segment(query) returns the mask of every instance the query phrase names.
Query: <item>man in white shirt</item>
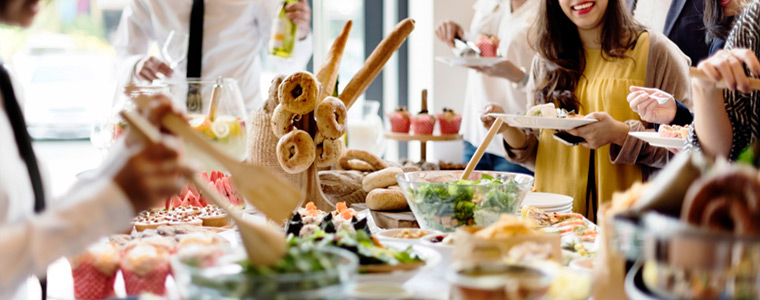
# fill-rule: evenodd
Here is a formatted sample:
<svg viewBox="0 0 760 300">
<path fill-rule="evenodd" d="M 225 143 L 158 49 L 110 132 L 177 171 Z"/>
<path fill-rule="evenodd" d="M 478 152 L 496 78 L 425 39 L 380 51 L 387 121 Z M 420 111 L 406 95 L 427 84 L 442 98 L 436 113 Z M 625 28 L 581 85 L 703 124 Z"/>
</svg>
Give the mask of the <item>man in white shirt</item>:
<svg viewBox="0 0 760 300">
<path fill-rule="evenodd" d="M 15 96 L 10 78 L 4 66 L 0 65 L 0 247 L 1 251 L 0 260 L 0 299 L 27 299 L 25 284 L 29 276 L 39 275 L 44 277 L 48 264 L 63 256 L 75 255 L 100 237 L 129 229 L 132 217 L 139 211 L 154 206 L 179 190 L 178 173 L 186 171 L 180 168 L 176 149 L 163 142 L 157 143 L 143 141 L 129 132 L 114 148 L 113 155 L 90 176 L 81 180 L 61 199 L 46 201 L 44 187 L 23 117 L 22 109 Z M 0 24 L 29 27 L 39 9 L 39 0 L 0 0 Z M 148 116 L 154 123 L 172 110 L 170 100 L 158 97 Z"/>
<path fill-rule="evenodd" d="M 260 88 L 260 76 L 262 69 L 260 54 L 262 47 L 267 47 L 274 18 L 282 5 L 282 0 L 199 0 L 205 3 L 202 21 L 202 67 L 200 76 L 191 76 L 212 79 L 220 77 L 237 79 L 247 110 L 257 109 L 263 103 Z M 116 51 L 118 72 L 129 79 L 135 78 L 149 81 L 163 76 L 178 79 L 186 77 L 189 55 L 172 70 L 163 60 L 147 56 L 150 45 L 154 41 L 161 48 L 172 30 L 185 34 L 191 33 L 190 24 L 193 0 L 130 0 L 129 5 L 124 9 L 119 27 L 115 36 L 114 45 Z M 288 59 L 279 59 L 275 58 L 271 60 L 280 73 L 290 73 L 304 69 L 312 54 L 311 31 L 310 27 L 311 11 L 307 0 L 299 0 L 298 3 L 286 6 L 287 15 L 299 27 L 292 57 Z"/>
<path fill-rule="evenodd" d="M 436 28 L 436 36 L 451 47 L 454 47 L 454 38 L 457 37 L 476 42 L 476 38 L 481 34 L 497 36 L 500 41 L 497 52 L 498 56 L 503 57 L 507 60 L 491 67 L 474 68 L 468 74 L 461 130 L 465 141 L 464 162 L 469 161 L 478 146 L 488 133 L 479 120 L 485 106 L 491 102 L 503 106 L 507 113 L 522 113 L 526 111 L 527 96 L 524 83 L 535 53 L 528 39 L 529 29 L 537 16 L 540 0 L 478 0 L 473 7 L 475 12 L 468 35 L 455 22 L 445 21 Z M 476 169 L 516 172 L 532 174 L 532 172 L 517 164 L 513 164 L 505 159 L 506 153 L 500 140 L 495 139 L 488 147 Z"/>
</svg>

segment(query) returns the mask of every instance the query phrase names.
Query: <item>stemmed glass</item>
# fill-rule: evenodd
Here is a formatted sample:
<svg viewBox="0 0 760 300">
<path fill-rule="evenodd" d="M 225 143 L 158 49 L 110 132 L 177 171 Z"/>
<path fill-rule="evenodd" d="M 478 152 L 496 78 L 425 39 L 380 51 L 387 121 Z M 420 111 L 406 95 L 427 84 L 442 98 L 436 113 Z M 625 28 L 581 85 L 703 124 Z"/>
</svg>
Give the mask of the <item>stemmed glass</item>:
<svg viewBox="0 0 760 300">
<path fill-rule="evenodd" d="M 162 50 L 162 54 L 172 69 L 176 68 L 182 61 L 186 59 L 188 50 L 189 35 L 184 33 L 179 32 L 172 30 L 169 34 L 166 40 L 163 45 Z"/>
</svg>

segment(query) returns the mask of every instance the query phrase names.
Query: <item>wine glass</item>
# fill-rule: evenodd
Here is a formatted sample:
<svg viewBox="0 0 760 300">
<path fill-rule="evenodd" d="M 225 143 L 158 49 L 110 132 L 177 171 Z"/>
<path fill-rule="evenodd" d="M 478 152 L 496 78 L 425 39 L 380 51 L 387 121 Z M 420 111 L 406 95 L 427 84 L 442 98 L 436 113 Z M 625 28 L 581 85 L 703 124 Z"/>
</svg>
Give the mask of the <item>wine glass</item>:
<svg viewBox="0 0 760 300">
<path fill-rule="evenodd" d="M 186 59 L 188 50 L 189 35 L 187 34 L 172 30 L 169 34 L 166 40 L 163 45 L 162 50 L 162 54 L 164 58 L 169 64 L 172 69 L 176 68 L 178 64 Z"/>
</svg>

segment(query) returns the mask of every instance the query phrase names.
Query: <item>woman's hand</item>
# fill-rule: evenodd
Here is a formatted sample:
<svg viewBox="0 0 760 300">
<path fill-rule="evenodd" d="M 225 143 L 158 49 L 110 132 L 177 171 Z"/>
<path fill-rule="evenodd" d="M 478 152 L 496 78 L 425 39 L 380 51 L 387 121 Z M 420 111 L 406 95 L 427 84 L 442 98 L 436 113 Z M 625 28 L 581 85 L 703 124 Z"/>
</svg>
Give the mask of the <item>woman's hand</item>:
<svg viewBox="0 0 760 300">
<path fill-rule="evenodd" d="M 127 140 L 126 146 L 106 168 L 116 170 L 113 176 L 113 180 L 122 190 L 134 208 L 135 213 L 155 206 L 164 201 L 170 196 L 179 192 L 182 185 L 179 175 L 184 169 L 180 165 L 176 140 L 172 142 L 171 137 L 163 137 L 162 141 L 155 143 L 144 138 L 128 129 L 125 135 Z M 169 99 L 165 97 L 155 96 L 144 113 L 153 124 L 159 124 L 161 119 L 167 114 L 174 113 Z"/>
<path fill-rule="evenodd" d="M 287 5 L 285 8 L 286 12 L 286 16 L 292 20 L 297 26 L 298 34 L 298 39 L 301 40 L 305 39 L 311 32 L 310 22 L 311 20 L 311 8 L 306 0 L 300 0 L 296 3 Z"/>
<path fill-rule="evenodd" d="M 464 33 L 462 27 L 452 21 L 448 20 L 439 24 L 436 28 L 435 33 L 437 38 L 448 45 L 449 47 L 454 48 L 455 46 L 454 40 L 458 37 L 463 37 Z"/>
<path fill-rule="evenodd" d="M 760 63 L 753 51 L 746 49 L 734 49 L 730 50 L 721 50 L 717 52 L 712 56 L 698 64 L 697 68 L 708 76 L 710 80 L 693 78 L 693 87 L 700 88 L 707 92 L 717 88 L 716 83 L 723 81 L 727 89 L 733 91 L 738 90 L 744 93 L 748 93 L 752 91 L 750 87 L 749 78 L 745 72 L 745 65 L 754 75 L 760 75 Z"/>
<path fill-rule="evenodd" d="M 592 149 L 597 149 L 603 146 L 610 144 L 622 145 L 625 141 L 628 135 L 629 127 L 628 125 L 613 118 L 606 112 L 595 112 L 590 114 L 586 115 L 585 119 L 597 119 L 597 122 L 573 129 L 567 130 L 570 134 L 584 138 L 587 141 L 581 145 L 585 146 Z"/>
<path fill-rule="evenodd" d="M 493 113 L 505 113 L 504 109 L 500 105 L 491 103 L 491 104 L 486 105 L 485 109 L 481 117 L 481 121 L 483 125 L 486 129 L 490 129 L 495 121 L 495 117 L 487 115 Z M 502 125 L 497 133 L 502 133 L 506 131 L 509 127 L 506 123 L 502 123 Z"/>
<path fill-rule="evenodd" d="M 501 62 L 494 65 L 488 66 L 474 67 L 469 67 L 491 77 L 499 77 L 504 78 L 513 82 L 521 82 L 525 76 L 525 73 L 511 62 L 506 60 Z"/>
<path fill-rule="evenodd" d="M 641 119 L 649 123 L 666 124 L 670 124 L 675 117 L 677 107 L 673 96 L 658 89 L 641 87 L 635 86 L 631 86 L 627 100 L 632 110 L 640 115 Z M 660 103 L 658 99 L 667 99 L 664 103 Z"/>
</svg>

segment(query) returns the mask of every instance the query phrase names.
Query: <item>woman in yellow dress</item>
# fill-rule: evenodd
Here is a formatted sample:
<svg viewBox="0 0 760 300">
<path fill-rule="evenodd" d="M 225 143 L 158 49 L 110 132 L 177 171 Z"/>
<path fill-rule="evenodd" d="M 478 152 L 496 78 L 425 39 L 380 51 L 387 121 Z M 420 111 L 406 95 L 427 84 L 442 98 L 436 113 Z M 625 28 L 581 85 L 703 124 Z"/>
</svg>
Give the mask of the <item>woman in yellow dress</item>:
<svg viewBox="0 0 760 300">
<path fill-rule="evenodd" d="M 662 167 L 671 155 L 666 149 L 655 148 L 640 140 L 628 136 L 628 131 L 643 131 L 651 126 L 639 120 L 638 114 L 631 110 L 626 99 L 630 86 L 654 87 L 672 94 L 689 106 L 690 92 L 688 72 L 689 61 L 672 42 L 659 33 L 647 31 L 645 27 L 635 21 L 625 6 L 624 0 L 544 0 L 540 8 L 534 43 L 538 54 L 533 62 L 529 84 L 529 105 L 552 103 L 559 107 L 599 121 L 567 132 L 585 139 L 581 146 L 567 146 L 553 139 L 554 130 L 525 130 L 504 125 L 500 130 L 510 160 L 535 170 L 535 190 L 568 195 L 574 198 L 573 210 L 594 220 L 599 201 L 610 201 L 613 192 L 628 189 L 634 182 L 645 180 L 653 168 Z M 485 113 L 503 111 L 497 105 L 488 105 Z M 481 121 L 489 128 L 494 119 L 484 114 Z"/>
</svg>

